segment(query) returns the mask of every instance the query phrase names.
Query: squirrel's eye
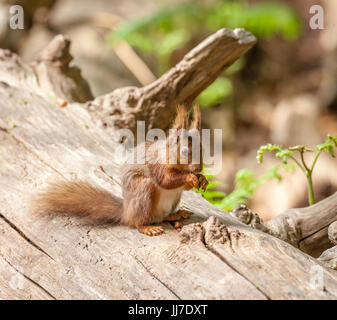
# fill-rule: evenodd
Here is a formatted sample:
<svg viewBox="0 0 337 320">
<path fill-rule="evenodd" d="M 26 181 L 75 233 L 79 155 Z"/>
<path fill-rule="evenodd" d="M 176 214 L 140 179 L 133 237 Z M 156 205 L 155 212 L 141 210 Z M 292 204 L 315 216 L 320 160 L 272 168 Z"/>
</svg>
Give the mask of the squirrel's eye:
<svg viewBox="0 0 337 320">
<path fill-rule="evenodd" d="M 187 156 L 188 154 L 188 148 L 187 147 L 183 147 L 181 151 L 181 153 L 183 156 Z"/>
</svg>

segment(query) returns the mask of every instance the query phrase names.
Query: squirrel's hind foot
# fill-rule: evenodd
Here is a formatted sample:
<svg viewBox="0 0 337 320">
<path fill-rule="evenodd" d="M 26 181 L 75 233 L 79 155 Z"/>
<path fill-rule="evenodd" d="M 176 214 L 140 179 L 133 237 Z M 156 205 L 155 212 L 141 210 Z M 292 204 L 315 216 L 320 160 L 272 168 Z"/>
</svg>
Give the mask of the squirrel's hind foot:
<svg viewBox="0 0 337 320">
<path fill-rule="evenodd" d="M 182 219 L 186 219 L 190 217 L 192 213 L 186 210 L 181 209 L 176 212 L 171 214 L 165 218 L 165 221 L 177 221 Z"/>
<path fill-rule="evenodd" d="M 163 227 L 159 226 L 155 226 L 149 225 L 147 226 L 141 226 L 137 227 L 137 228 L 139 232 L 149 236 L 156 236 L 161 234 L 165 232 L 164 231 Z"/>
</svg>

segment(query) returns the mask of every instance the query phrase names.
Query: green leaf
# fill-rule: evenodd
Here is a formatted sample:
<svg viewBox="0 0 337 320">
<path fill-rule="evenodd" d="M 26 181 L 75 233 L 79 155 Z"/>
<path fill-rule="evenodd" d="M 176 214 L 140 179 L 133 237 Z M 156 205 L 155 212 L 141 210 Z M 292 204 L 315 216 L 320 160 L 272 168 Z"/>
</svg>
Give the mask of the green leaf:
<svg viewBox="0 0 337 320">
<path fill-rule="evenodd" d="M 232 85 L 230 80 L 224 77 L 218 77 L 208 88 L 201 92 L 197 99 L 198 105 L 199 103 L 201 107 L 211 107 L 222 102 L 228 96 L 232 93 Z"/>
<path fill-rule="evenodd" d="M 262 163 L 264 154 L 268 151 L 269 152 L 276 151 L 275 156 L 282 159 L 283 164 L 287 164 L 288 160 L 288 158 L 292 156 L 293 152 L 289 148 L 287 149 L 282 149 L 282 146 L 273 144 L 269 144 L 261 146 L 257 152 L 257 159 L 258 163 Z"/>
<path fill-rule="evenodd" d="M 333 143 L 336 148 L 337 146 L 337 136 L 332 136 L 329 134 L 327 138 L 327 142 L 328 141 Z"/>
<path fill-rule="evenodd" d="M 315 147 L 316 150 L 320 152 L 325 151 L 329 153 L 332 157 L 335 157 L 334 150 L 335 147 L 337 147 L 337 136 L 333 136 L 329 135 L 328 136 L 326 140 L 323 144 L 320 144 Z"/>
</svg>

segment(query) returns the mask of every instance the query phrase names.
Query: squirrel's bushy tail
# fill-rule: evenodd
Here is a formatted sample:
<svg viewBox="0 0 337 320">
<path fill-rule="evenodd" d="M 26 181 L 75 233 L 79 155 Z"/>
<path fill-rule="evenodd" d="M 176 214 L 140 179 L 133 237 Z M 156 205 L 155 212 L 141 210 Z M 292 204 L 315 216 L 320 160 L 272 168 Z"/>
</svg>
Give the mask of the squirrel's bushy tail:
<svg viewBox="0 0 337 320">
<path fill-rule="evenodd" d="M 99 187 L 93 186 L 86 182 L 80 181 L 59 181 L 49 184 L 45 190 L 37 194 L 33 200 L 30 210 L 32 214 L 64 213 L 83 217 L 92 222 L 106 222 L 111 221 L 118 222 L 121 217 L 123 204 L 122 203 L 122 199 L 114 196 L 107 191 Z"/>
</svg>

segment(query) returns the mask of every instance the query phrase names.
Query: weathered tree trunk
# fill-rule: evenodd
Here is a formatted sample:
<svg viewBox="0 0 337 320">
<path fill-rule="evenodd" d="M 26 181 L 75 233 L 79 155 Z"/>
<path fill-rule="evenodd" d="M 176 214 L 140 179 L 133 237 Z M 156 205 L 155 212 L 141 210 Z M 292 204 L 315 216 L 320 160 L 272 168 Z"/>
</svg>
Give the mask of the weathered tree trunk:
<svg viewBox="0 0 337 320">
<path fill-rule="evenodd" d="M 164 224 L 166 233 L 157 237 L 148 237 L 133 229 L 124 226 L 110 225 L 97 227 L 84 224 L 75 218 L 60 216 L 38 218 L 27 215 L 31 195 L 49 179 L 78 177 L 101 186 L 116 194 L 120 194 L 119 171 L 114 152 L 116 145 L 107 131 L 94 123 L 97 117 L 86 108 L 90 104 L 70 103 L 78 100 L 60 84 L 57 88 L 65 89 L 62 93 L 37 81 L 36 69 L 25 65 L 12 53 L 1 51 L 0 56 L 0 292 L 0 298 L 49 299 L 236 299 L 337 299 L 337 273 L 288 243 L 268 234 L 245 225 L 227 213 L 214 207 L 195 192 L 185 192 L 182 205 L 194 213 L 179 233 L 169 224 Z M 156 85 L 139 89 L 125 88 L 108 95 L 110 103 L 104 98 L 101 107 L 109 110 L 118 92 L 122 119 L 127 116 L 127 105 L 137 100 L 137 107 L 130 109 L 130 119 L 119 123 L 133 126 L 133 118 L 149 118 L 152 126 L 158 125 L 160 116 L 157 109 L 152 113 L 145 111 L 150 105 L 140 103 L 149 97 L 148 92 L 154 92 L 149 100 L 171 113 L 174 99 L 190 101 L 227 66 L 247 50 L 256 39 L 243 31 L 222 30 L 209 38 L 185 57 L 185 68 L 180 64 L 160 79 Z M 315 285 L 316 273 L 318 269 L 324 285 Z M 67 82 L 74 78 L 72 74 L 64 73 Z M 216 50 L 225 44 L 230 44 L 227 50 Z M 84 82 L 73 90 L 82 92 Z M 66 107 L 61 103 L 57 99 L 70 101 Z M 214 48 L 210 51 L 202 52 L 202 48 Z M 193 61 L 197 61 L 198 68 L 194 69 Z M 179 85 L 169 85 L 176 82 L 177 74 Z M 103 110 L 101 117 L 107 119 Z"/>
<path fill-rule="evenodd" d="M 281 239 L 290 243 L 313 256 L 317 257 L 326 249 L 332 246 L 332 243 L 328 236 L 328 230 L 330 225 L 337 220 L 337 192 L 329 197 L 321 201 L 310 207 L 291 209 L 284 213 L 279 215 L 264 225 L 271 230 L 273 234 Z"/>
<path fill-rule="evenodd" d="M 307 253 L 315 257 L 317 257 L 325 250 L 333 246 L 333 244 L 337 244 L 337 192 L 329 197 L 319 202 L 312 206 L 304 208 L 297 208 L 291 209 L 277 216 L 273 219 L 265 223 L 260 218 L 257 214 L 253 212 L 244 205 L 240 206 L 230 213 L 245 224 L 262 231 L 277 237 L 282 240 L 287 242 Z"/>
</svg>

